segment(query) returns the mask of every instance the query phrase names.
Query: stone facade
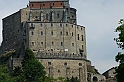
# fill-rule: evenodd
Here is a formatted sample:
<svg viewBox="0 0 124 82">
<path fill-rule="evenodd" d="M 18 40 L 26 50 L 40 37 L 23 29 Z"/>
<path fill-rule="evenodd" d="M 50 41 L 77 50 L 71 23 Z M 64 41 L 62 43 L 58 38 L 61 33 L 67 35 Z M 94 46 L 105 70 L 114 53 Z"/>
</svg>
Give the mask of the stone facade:
<svg viewBox="0 0 124 82">
<path fill-rule="evenodd" d="M 103 73 L 103 75 L 107 78 L 105 79 L 114 78 L 116 77 L 116 70 L 115 72 L 116 67 L 114 67 L 110 69 Z"/>
<path fill-rule="evenodd" d="M 67 77 L 72 77 L 72 76 L 80 78 L 80 82 L 87 82 L 87 73 L 86 62 L 87 58 L 86 49 L 86 42 L 85 27 L 78 25 L 77 24 L 76 13 L 76 9 L 74 8 L 70 8 L 69 1 L 67 0 L 41 0 L 35 1 L 37 0 L 31 0 L 28 7 L 26 8 L 21 9 L 17 12 L 3 19 L 3 40 L 0 52 L 1 54 L 7 51 L 12 49 L 16 50 L 16 55 L 14 56 L 12 61 L 13 67 L 18 65 L 21 66 L 21 62 L 25 48 L 29 47 L 34 53 L 36 57 L 44 66 L 46 70 L 47 74 L 47 76 L 52 76 L 56 78 L 61 76 L 66 78 Z"/>
</svg>

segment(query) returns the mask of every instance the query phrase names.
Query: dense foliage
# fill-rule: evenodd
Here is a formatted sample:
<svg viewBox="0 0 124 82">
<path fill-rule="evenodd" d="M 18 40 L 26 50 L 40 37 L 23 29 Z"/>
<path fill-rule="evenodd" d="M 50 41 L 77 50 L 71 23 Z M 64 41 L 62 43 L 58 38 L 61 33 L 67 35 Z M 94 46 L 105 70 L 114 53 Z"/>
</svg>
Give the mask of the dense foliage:
<svg viewBox="0 0 124 82">
<path fill-rule="evenodd" d="M 116 69 L 116 74 L 117 72 L 116 79 L 117 77 L 117 82 L 124 82 L 124 53 L 118 52 L 117 56 L 116 57 L 116 61 L 119 62 L 119 65 Z M 119 22 L 120 25 L 116 28 L 115 32 L 119 32 L 118 38 L 113 39 L 116 41 L 116 42 L 118 46 L 119 49 L 120 47 L 123 51 L 124 47 L 124 21 L 122 18 Z"/>
<path fill-rule="evenodd" d="M 14 82 L 15 78 L 13 77 L 11 77 L 9 69 L 7 65 L 5 64 L 1 64 L 0 67 L 0 82 Z"/>
<path fill-rule="evenodd" d="M 27 80 L 27 81 L 32 82 L 30 81 L 34 81 L 38 82 L 40 78 L 45 76 L 46 72 L 44 70 L 44 66 L 39 62 L 38 61 L 35 57 L 32 51 L 31 51 L 28 47 L 25 51 L 24 57 L 22 63 L 22 69 Z"/>
</svg>

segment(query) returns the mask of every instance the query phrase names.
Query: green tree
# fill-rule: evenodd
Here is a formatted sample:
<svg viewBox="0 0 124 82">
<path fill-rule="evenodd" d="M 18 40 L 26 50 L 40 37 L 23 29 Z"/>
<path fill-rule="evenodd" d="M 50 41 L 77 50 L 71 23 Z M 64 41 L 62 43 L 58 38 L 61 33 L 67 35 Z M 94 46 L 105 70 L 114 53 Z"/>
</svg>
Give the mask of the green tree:
<svg viewBox="0 0 124 82">
<path fill-rule="evenodd" d="M 119 62 L 119 65 L 116 69 L 116 74 L 117 72 L 116 79 L 117 77 L 117 82 L 124 82 L 124 53 L 120 52 L 118 52 L 118 53 L 115 59 L 116 59 L 117 62 Z M 114 38 L 114 39 L 116 42 L 118 46 L 119 49 L 120 47 L 123 51 L 124 47 L 124 21 L 122 18 L 119 22 L 120 25 L 116 28 L 115 32 L 118 32 L 119 33 L 118 38 Z"/>
<path fill-rule="evenodd" d="M 32 52 L 28 47 L 25 51 L 24 57 L 22 63 L 22 69 L 26 78 L 28 82 L 41 82 L 39 80 L 40 78 L 45 76 L 46 72 L 44 70 L 44 66 L 39 62 L 38 61 L 35 57 L 33 52 Z"/>
<path fill-rule="evenodd" d="M 15 82 L 26 82 L 26 79 L 24 73 L 21 68 L 22 67 L 16 66 L 18 67 L 15 67 L 11 74 L 12 77 L 16 78 Z"/>
<path fill-rule="evenodd" d="M 8 64 L 1 64 L 0 67 L 0 82 L 15 82 L 15 78 L 13 77 L 11 77 L 9 69 L 7 65 Z"/>
</svg>

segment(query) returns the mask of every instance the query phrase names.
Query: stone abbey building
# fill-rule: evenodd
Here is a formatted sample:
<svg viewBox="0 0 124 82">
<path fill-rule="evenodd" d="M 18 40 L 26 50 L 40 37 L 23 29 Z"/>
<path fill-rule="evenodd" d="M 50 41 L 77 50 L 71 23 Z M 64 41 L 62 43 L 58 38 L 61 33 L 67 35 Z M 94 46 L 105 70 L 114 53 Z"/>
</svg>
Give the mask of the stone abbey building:
<svg viewBox="0 0 124 82">
<path fill-rule="evenodd" d="M 69 78 L 73 76 L 78 78 L 81 82 L 87 82 L 87 70 L 86 63 L 87 59 L 86 48 L 86 42 L 85 27 L 78 25 L 77 24 L 76 14 L 76 10 L 75 8 L 71 8 L 69 4 L 69 0 L 29 0 L 29 5 L 25 8 L 21 9 L 17 12 L 4 18 L 3 19 L 3 32 L 2 30 L 3 36 L 3 40 L 0 48 L 0 52 L 1 54 L 5 52 L 6 51 L 12 50 L 16 50 L 16 55 L 14 55 L 12 59 L 12 63 L 14 66 L 21 65 L 20 62 L 23 57 L 23 55 L 25 48 L 29 47 L 34 53 L 36 57 L 44 66 L 46 70 L 47 74 L 47 76 L 52 76 L 56 78 L 59 77 L 69 77 Z"/>
</svg>

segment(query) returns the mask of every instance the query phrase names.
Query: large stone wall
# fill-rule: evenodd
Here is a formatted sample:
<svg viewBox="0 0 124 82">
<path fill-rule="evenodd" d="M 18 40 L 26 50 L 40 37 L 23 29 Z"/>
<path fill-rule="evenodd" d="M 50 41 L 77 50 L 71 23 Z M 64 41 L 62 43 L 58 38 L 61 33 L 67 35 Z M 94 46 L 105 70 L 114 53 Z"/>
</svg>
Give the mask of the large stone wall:
<svg viewBox="0 0 124 82">
<path fill-rule="evenodd" d="M 67 60 L 53 59 L 39 59 L 39 63 L 40 61 L 44 67 L 45 65 L 46 73 L 47 71 L 47 76 L 51 76 L 55 78 L 61 77 L 68 78 L 66 77 L 70 78 L 73 77 L 71 76 L 78 77 L 79 80 L 80 78 L 80 82 L 86 82 L 86 74 L 87 76 L 86 72 L 87 70 L 86 69 L 86 65 L 85 61 L 81 60 Z"/>
<path fill-rule="evenodd" d="M 76 56 L 82 55 L 80 56 L 86 59 L 86 44 L 85 33 L 85 29 L 84 27 L 71 24 L 67 23 L 46 23 L 30 22 L 32 23 L 28 23 L 28 30 L 29 34 L 27 35 L 30 37 L 26 38 L 29 40 L 29 46 L 34 52 L 34 53 L 38 54 L 36 53 L 49 53 L 47 54 L 51 53 L 51 54 L 55 53 L 71 55 L 72 54 Z"/>
</svg>

